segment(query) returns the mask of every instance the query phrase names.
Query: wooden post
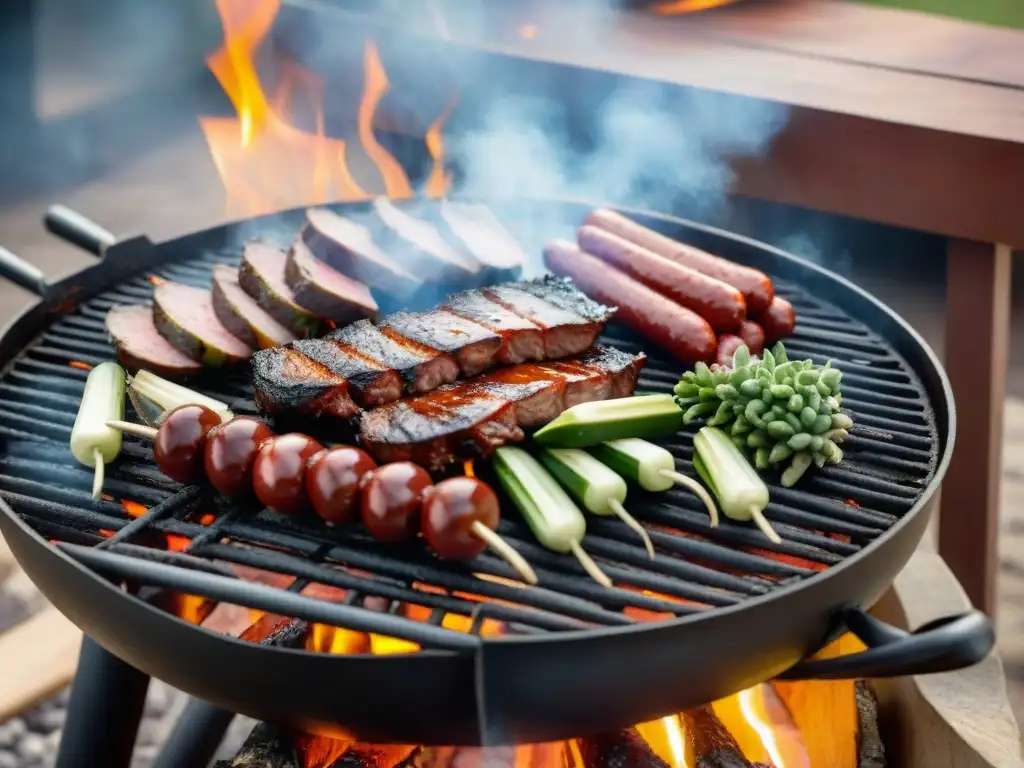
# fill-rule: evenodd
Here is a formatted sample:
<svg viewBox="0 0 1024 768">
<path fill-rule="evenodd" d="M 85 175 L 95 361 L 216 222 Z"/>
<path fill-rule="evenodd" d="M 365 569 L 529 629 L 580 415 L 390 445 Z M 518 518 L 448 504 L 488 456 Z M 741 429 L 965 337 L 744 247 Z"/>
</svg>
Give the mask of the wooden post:
<svg viewBox="0 0 1024 768">
<path fill-rule="evenodd" d="M 1008 351 L 1011 287 L 1011 252 L 1009 247 L 951 238 L 948 245 L 947 314 L 945 366 L 953 388 L 957 418 L 957 432 L 953 458 L 942 487 L 939 532 L 939 552 L 960 581 L 973 604 L 993 617 L 996 600 L 997 543 L 1003 416 Z"/>
</svg>

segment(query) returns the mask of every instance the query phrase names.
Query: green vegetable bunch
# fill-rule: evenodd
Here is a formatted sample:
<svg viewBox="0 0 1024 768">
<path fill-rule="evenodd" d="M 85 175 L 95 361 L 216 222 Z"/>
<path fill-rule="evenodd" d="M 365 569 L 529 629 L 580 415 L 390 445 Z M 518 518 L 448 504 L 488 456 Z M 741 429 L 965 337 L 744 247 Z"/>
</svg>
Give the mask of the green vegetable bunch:
<svg viewBox="0 0 1024 768">
<path fill-rule="evenodd" d="M 727 429 L 735 444 L 753 454 L 754 464 L 759 470 L 771 466 L 783 469 L 781 483 L 788 488 L 796 483 L 812 463 L 821 468 L 826 462 L 838 464 L 844 456 L 840 446 L 853 424 L 852 418 L 840 411 L 842 399 L 840 391 L 841 371 L 830 365 L 817 366 L 811 360 L 789 361 L 783 344 L 779 343 L 770 351 L 766 349 L 760 359 L 751 356 L 746 346 L 742 346 L 734 353 L 732 369 L 698 363 L 693 370 L 685 373 L 674 389 L 677 403 L 684 411 L 684 425 L 704 417 L 708 425 Z"/>
</svg>

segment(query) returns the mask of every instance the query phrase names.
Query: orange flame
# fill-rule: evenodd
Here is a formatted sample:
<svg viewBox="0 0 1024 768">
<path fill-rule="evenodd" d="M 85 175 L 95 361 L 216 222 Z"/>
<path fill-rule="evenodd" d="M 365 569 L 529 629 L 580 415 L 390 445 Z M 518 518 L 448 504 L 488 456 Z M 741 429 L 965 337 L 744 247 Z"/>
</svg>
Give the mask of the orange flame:
<svg viewBox="0 0 1024 768">
<path fill-rule="evenodd" d="M 655 14 L 662 15 L 681 15 L 729 5 L 739 0 L 662 0 L 664 1 L 654 4 L 651 9 Z"/>
<path fill-rule="evenodd" d="M 224 44 L 206 60 L 233 105 L 236 117 L 203 117 L 199 120 L 216 168 L 226 189 L 230 214 L 253 215 L 301 205 L 369 199 L 377 193 L 357 182 L 349 167 L 346 141 L 325 135 L 322 80 L 284 56 L 275 56 L 275 68 L 280 75 L 270 98 L 264 89 L 254 60 L 269 32 L 280 7 L 280 0 L 217 0 L 216 4 L 223 23 Z M 374 41 L 366 40 L 363 94 L 356 113 L 357 133 L 361 148 L 379 174 L 386 195 L 393 198 L 412 198 L 413 191 L 406 172 L 392 154 L 378 142 L 373 129 L 376 110 L 391 86 Z M 438 197 L 448 192 L 452 179 L 444 170 L 441 131 L 454 103 L 428 128 L 424 140 L 435 164 L 425 192 Z M 312 105 L 312 131 L 299 128 L 288 117 L 301 97 L 301 103 Z"/>
<path fill-rule="evenodd" d="M 82 361 L 72 360 L 67 364 L 71 367 L 87 371 L 91 371 L 93 367 L 92 365 Z"/>
</svg>

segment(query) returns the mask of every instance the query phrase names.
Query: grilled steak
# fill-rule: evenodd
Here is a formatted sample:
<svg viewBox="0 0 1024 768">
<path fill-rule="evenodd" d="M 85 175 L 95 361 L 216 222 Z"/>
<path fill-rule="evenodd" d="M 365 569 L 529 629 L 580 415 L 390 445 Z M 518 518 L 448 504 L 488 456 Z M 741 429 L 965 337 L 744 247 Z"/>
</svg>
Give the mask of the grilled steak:
<svg viewBox="0 0 1024 768">
<path fill-rule="evenodd" d="M 508 284 L 499 284 L 482 289 L 485 295 L 540 327 L 543 332 L 546 359 L 555 359 L 581 353 L 591 346 L 603 328 L 603 321 L 593 320 L 557 306 L 526 291 Z"/>
<path fill-rule="evenodd" d="M 354 400 L 363 407 L 372 407 L 399 399 L 402 394 L 403 383 L 397 372 L 354 350 L 333 339 L 326 339 L 301 340 L 291 345 L 297 351 L 327 368 L 331 372 L 344 378 L 349 383 L 349 391 Z"/>
<path fill-rule="evenodd" d="M 454 294 L 443 304 L 443 308 L 479 324 L 499 334 L 501 338 L 501 344 L 495 356 L 498 363 L 513 364 L 544 359 L 544 340 L 541 328 L 528 320 L 486 297 L 481 291 L 473 290 Z"/>
<path fill-rule="evenodd" d="M 164 376 L 181 377 L 197 373 L 202 369 L 202 365 L 176 349 L 159 333 L 154 323 L 151 308 L 147 306 L 118 306 L 109 310 L 106 317 L 106 328 L 113 340 L 118 359 L 130 372 L 143 368 Z"/>
<path fill-rule="evenodd" d="M 502 342 L 501 336 L 485 327 L 448 311 L 433 310 L 420 313 L 398 312 L 388 317 L 381 325 L 383 333 L 399 341 L 410 340 L 431 348 L 452 354 L 463 376 L 472 376 L 490 367 Z"/>
<path fill-rule="evenodd" d="M 367 228 L 326 209 L 307 209 L 307 222 L 299 235 L 314 255 L 345 275 L 398 298 L 408 298 L 423 282 L 407 270 L 395 259 L 377 246 Z"/>
<path fill-rule="evenodd" d="M 259 351 L 252 356 L 253 383 L 256 403 L 265 413 L 294 412 L 349 418 L 357 414 L 359 409 L 349 394 L 349 385 L 346 379 L 332 372 L 322 364 L 311 359 L 289 345 Z"/>
<path fill-rule="evenodd" d="M 374 318 L 378 312 L 378 307 L 369 290 L 365 285 L 340 273 L 315 257 L 304 242 L 300 238 L 292 246 L 288 255 L 285 272 L 286 280 L 298 305 L 320 317 L 328 319 L 339 325 L 348 323 L 361 318 Z"/>
<path fill-rule="evenodd" d="M 615 308 L 606 306 L 591 299 L 576 288 L 571 279 L 548 274 L 538 279 L 510 283 L 509 287 L 529 293 L 555 306 L 595 322 L 603 324 L 609 321 L 616 312 Z"/>
<path fill-rule="evenodd" d="M 365 356 L 398 373 L 403 380 L 405 390 L 410 393 L 417 394 L 431 391 L 441 385 L 455 381 L 459 373 L 458 365 L 450 354 L 394 335 L 388 335 L 367 320 L 362 320 L 328 334 L 328 338 L 335 339 Z"/>
<path fill-rule="evenodd" d="M 262 349 L 286 343 L 295 339 L 295 334 L 272 316 L 241 288 L 238 281 L 238 270 L 225 264 L 219 264 L 214 267 L 211 285 L 211 292 L 214 312 L 226 329 L 251 347 Z"/>
<path fill-rule="evenodd" d="M 379 197 L 373 203 L 374 209 L 386 229 L 381 235 L 381 242 L 384 248 L 401 256 L 401 263 L 411 272 L 429 282 L 460 282 L 464 284 L 473 279 L 480 271 L 480 265 L 476 260 L 457 250 L 447 243 L 435 226 L 427 221 L 413 217 L 397 207 L 385 197 Z"/>
<path fill-rule="evenodd" d="M 595 348 L 579 359 L 548 364 L 523 364 L 506 368 L 468 380 L 444 386 L 429 394 L 388 404 L 363 415 L 360 434 L 362 441 L 379 462 L 410 460 L 435 468 L 456 460 L 488 455 L 498 446 L 523 439 L 519 428 L 540 426 L 577 403 L 630 395 L 646 358 L 602 346 Z"/>
<path fill-rule="evenodd" d="M 496 447 L 523 439 L 523 434 L 515 421 L 515 410 L 509 401 L 475 388 L 455 385 L 422 396 L 390 403 L 363 415 L 360 431 L 361 441 L 380 463 L 408 460 L 432 469 L 437 469 L 460 458 L 488 455 Z"/>
<path fill-rule="evenodd" d="M 228 331 L 216 316 L 210 290 L 174 283 L 158 285 L 154 292 L 153 303 L 153 321 L 161 335 L 176 349 L 207 366 L 219 366 L 236 363 L 249 358 L 253 349 Z"/>
</svg>

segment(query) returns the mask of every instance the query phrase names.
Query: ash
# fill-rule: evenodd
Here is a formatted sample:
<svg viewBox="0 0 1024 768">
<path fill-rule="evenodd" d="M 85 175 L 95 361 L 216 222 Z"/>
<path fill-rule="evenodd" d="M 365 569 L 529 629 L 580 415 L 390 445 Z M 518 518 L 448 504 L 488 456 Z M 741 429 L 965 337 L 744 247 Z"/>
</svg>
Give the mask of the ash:
<svg viewBox="0 0 1024 768">
<path fill-rule="evenodd" d="M 0 768 L 51 768 L 55 763 L 70 694 L 70 686 L 50 699 L 0 724 Z M 143 716 L 139 729 L 131 768 L 151 768 L 162 744 L 188 701 L 187 695 L 154 678 L 150 683 Z M 12 568 L 0 559 L 0 632 L 15 626 L 47 606 L 47 602 L 20 569 Z M 255 725 L 255 721 L 236 716 L 222 744 L 218 759 L 228 758 L 236 752 Z"/>
</svg>

